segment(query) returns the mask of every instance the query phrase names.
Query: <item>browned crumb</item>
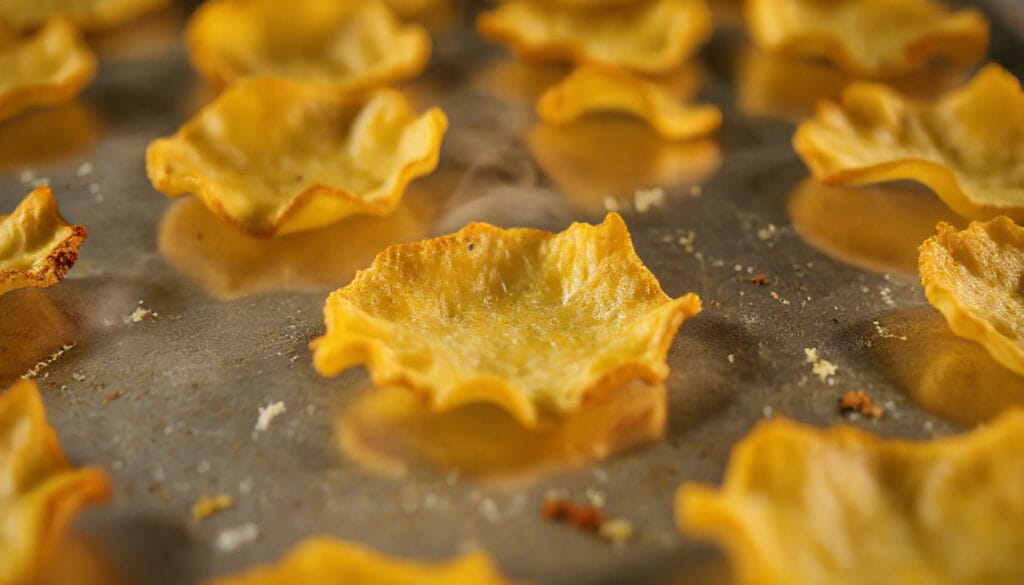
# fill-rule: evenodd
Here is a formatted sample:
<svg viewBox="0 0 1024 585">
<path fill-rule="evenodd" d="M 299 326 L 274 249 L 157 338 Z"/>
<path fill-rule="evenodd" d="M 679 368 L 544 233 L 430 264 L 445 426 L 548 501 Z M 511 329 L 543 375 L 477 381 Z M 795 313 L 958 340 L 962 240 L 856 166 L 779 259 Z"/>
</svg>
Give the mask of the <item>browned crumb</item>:
<svg viewBox="0 0 1024 585">
<path fill-rule="evenodd" d="M 871 397 L 861 390 L 847 391 L 838 401 L 838 407 L 841 414 L 857 413 L 863 416 L 869 417 L 877 419 L 882 417 L 884 413 L 884 409 L 879 405 L 875 404 Z"/>
<path fill-rule="evenodd" d="M 125 393 L 125 389 L 118 389 L 108 394 L 104 399 L 102 403 L 104 406 L 115 400 L 121 398 Z"/>
<path fill-rule="evenodd" d="M 604 517 L 601 511 L 593 506 L 580 506 L 566 500 L 558 499 L 547 499 L 543 505 L 542 514 L 546 519 L 567 523 L 589 533 L 597 533 L 604 522 Z"/>
<path fill-rule="evenodd" d="M 198 521 L 204 520 L 220 512 L 232 508 L 234 503 L 232 497 L 222 494 L 213 497 L 202 495 L 192 508 L 192 514 L 194 519 Z"/>
<path fill-rule="evenodd" d="M 753 284 L 759 286 L 768 286 L 770 283 L 767 275 L 762 274 L 758 274 L 751 278 L 750 281 Z"/>
</svg>

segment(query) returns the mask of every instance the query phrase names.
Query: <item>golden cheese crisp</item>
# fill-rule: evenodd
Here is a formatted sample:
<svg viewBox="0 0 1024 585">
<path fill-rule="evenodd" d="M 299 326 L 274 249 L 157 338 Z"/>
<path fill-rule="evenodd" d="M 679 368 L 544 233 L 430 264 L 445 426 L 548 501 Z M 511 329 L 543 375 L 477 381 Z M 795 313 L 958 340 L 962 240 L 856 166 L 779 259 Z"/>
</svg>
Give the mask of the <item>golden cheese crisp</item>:
<svg viewBox="0 0 1024 585">
<path fill-rule="evenodd" d="M 984 56 L 988 45 L 988 23 L 980 12 L 969 8 L 952 13 L 940 3 L 929 0 L 750 0 L 744 9 L 750 36 L 762 50 L 785 56 L 825 58 L 849 74 L 860 77 L 889 77 L 924 68 L 937 59 L 959 66 L 974 64 Z"/>
<path fill-rule="evenodd" d="M 973 222 L 963 232 L 945 223 L 938 224 L 937 235 L 924 242 L 920 248 L 919 271 L 928 301 L 943 314 L 954 333 L 982 344 L 996 361 L 1018 374 L 1024 375 L 1024 229 L 1005 217 L 998 217 L 985 223 Z"/>
<path fill-rule="evenodd" d="M 37 31 L 24 35 L 0 27 L 0 120 L 10 117 L 31 106 L 59 104 L 71 101 L 94 77 L 96 69 L 96 59 L 72 24 L 63 19 L 53 18 Z"/>
<path fill-rule="evenodd" d="M 819 180 L 828 184 L 859 184 L 908 179 L 928 185 L 954 212 L 971 219 L 987 219 L 1002 214 L 1024 223 L 1024 94 L 1017 79 L 997 65 L 989 65 L 980 72 L 968 86 L 950 93 L 933 103 L 913 102 L 881 84 L 853 83 L 843 93 L 841 103 L 824 102 L 815 118 L 801 125 L 793 139 L 794 147 Z"/>
<path fill-rule="evenodd" d="M 0 24 L 20 29 L 24 29 L 39 25 L 53 16 L 62 16 L 74 23 L 79 28 L 91 30 L 106 28 L 120 24 L 144 13 L 149 12 L 170 4 L 171 0 L 4 0 L 0 5 Z"/>
<path fill-rule="evenodd" d="M 206 79 L 216 85 L 227 85 L 244 78 L 260 76 L 277 76 L 330 85 L 349 92 L 357 92 L 415 76 L 424 69 L 430 54 L 430 36 L 420 25 L 399 23 L 388 7 L 379 1 L 298 0 L 287 2 L 276 0 L 212 0 L 202 5 L 191 18 L 186 33 L 190 59 Z"/>
<path fill-rule="evenodd" d="M 346 408 L 336 421 L 338 443 L 346 456 L 373 472 L 400 478 L 411 469 L 427 469 L 444 472 L 457 468 L 463 477 L 500 486 L 527 484 L 546 475 L 569 471 L 663 437 L 667 419 L 667 390 L 663 384 L 651 385 L 635 382 L 626 385 L 603 401 L 585 405 L 571 417 L 543 421 L 534 428 L 526 429 L 506 412 L 489 404 L 473 404 L 440 413 L 433 412 L 411 393 L 402 388 L 372 389 Z"/>
<path fill-rule="evenodd" d="M 254 235 L 269 236 L 316 228 L 355 214 L 386 215 L 396 208 L 409 181 L 435 170 L 448 118 L 436 107 L 416 118 L 403 94 L 386 88 L 355 98 L 325 87 L 310 86 L 278 78 L 260 78 L 237 83 L 171 137 L 152 142 L 147 152 L 147 172 L 156 189 L 172 197 L 194 192 L 220 217 Z"/>
<path fill-rule="evenodd" d="M 32 191 L 10 215 L 0 215 L 0 295 L 15 289 L 29 287 L 49 287 L 59 282 L 76 262 L 79 248 L 88 235 L 85 226 L 67 224 L 59 214 L 56 201 L 49 187 L 42 186 Z"/>
<path fill-rule="evenodd" d="M 643 119 L 663 137 L 672 140 L 680 140 L 708 135 L 718 129 L 722 120 L 721 110 L 714 106 L 691 106 L 682 104 L 675 100 L 668 90 L 657 83 L 634 75 L 622 69 L 597 66 L 580 66 L 559 84 L 550 88 L 541 97 L 537 105 L 538 116 L 545 122 L 557 125 L 567 124 L 591 113 L 616 112 L 631 114 Z"/>
<path fill-rule="evenodd" d="M 722 544 L 732 562 L 737 583 L 767 585 L 881 585 L 885 584 L 1008 585 L 1024 581 L 1024 532 L 1019 528 L 1024 522 L 1024 459 L 1024 410 L 1016 410 L 969 434 L 917 443 L 882 439 L 846 425 L 823 431 L 782 419 L 763 422 L 733 450 L 721 490 L 690 484 L 684 485 L 677 494 L 676 509 L 679 524 L 686 533 L 710 537 Z"/>
<path fill-rule="evenodd" d="M 512 0 L 480 16 L 477 22 L 478 29 L 485 38 L 510 45 L 519 55 L 532 59 L 565 59 L 579 63 L 591 63 L 619 66 L 646 73 L 662 73 L 674 68 L 692 56 L 712 32 L 711 15 L 703 0 L 655 0 L 635 5 L 596 7 L 570 7 L 532 0 Z"/>
<path fill-rule="evenodd" d="M 64 540 L 67 526 L 82 506 L 103 503 L 111 497 L 111 488 L 105 472 L 94 468 L 72 469 L 61 448 L 55 431 L 47 422 L 38 389 L 32 381 L 22 381 L 0 394 L 0 515 L 4 520 L 4 529 L 0 534 L 0 582 L 12 585 L 31 583 L 54 560 L 51 556 Z"/>
<path fill-rule="evenodd" d="M 370 268 L 359 273 L 351 284 L 330 295 L 325 308 L 326 334 L 312 342 L 315 368 L 323 376 L 332 376 L 354 365 L 366 364 L 376 386 L 401 385 L 422 394 L 431 408 L 441 411 L 471 402 L 491 402 L 505 409 L 525 426 L 536 427 L 540 414 L 567 414 L 577 411 L 586 400 L 601 399 L 635 377 L 656 384 L 667 376 L 666 353 L 682 321 L 700 312 L 700 299 L 692 294 L 671 300 L 634 252 L 626 225 L 614 212 L 599 226 L 576 223 L 560 234 L 528 229 L 502 229 L 483 223 L 470 224 L 455 234 L 414 244 L 392 246 L 380 254 Z"/>
<path fill-rule="evenodd" d="M 450 561 L 433 564 L 414 562 L 385 555 L 357 544 L 325 536 L 308 538 L 292 549 L 278 565 L 255 568 L 242 575 L 211 580 L 206 585 L 464 585 L 513 585 L 510 581 L 501 576 L 488 556 L 481 552 L 468 554 Z"/>
</svg>

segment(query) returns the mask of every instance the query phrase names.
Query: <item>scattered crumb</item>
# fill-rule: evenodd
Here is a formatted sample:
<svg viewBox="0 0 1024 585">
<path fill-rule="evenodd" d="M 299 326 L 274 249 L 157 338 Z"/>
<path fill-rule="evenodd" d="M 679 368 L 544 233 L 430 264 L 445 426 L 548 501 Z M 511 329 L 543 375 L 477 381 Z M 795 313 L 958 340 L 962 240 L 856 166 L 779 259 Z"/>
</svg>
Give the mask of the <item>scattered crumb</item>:
<svg viewBox="0 0 1024 585">
<path fill-rule="evenodd" d="M 781 298 L 776 291 L 772 291 L 770 294 L 772 298 L 784 305 L 789 305 L 790 301 L 786 299 Z"/>
<path fill-rule="evenodd" d="M 772 406 L 768 405 L 763 407 L 762 412 L 763 417 L 767 419 L 771 419 L 774 415 L 774 410 Z"/>
<path fill-rule="evenodd" d="M 703 186 L 698 184 L 691 186 L 689 190 L 689 194 L 693 197 L 700 197 L 703 193 Z"/>
<path fill-rule="evenodd" d="M 926 432 L 930 434 L 934 432 L 934 425 L 932 421 L 926 421 L 923 426 L 923 427 L 925 431 Z"/>
<path fill-rule="evenodd" d="M 79 166 L 76 172 L 77 176 L 82 177 L 88 176 L 93 173 L 94 168 L 93 163 L 87 161 Z"/>
<path fill-rule="evenodd" d="M 879 321 L 875 320 L 877 321 L 873 321 L 873 325 L 874 325 L 877 333 L 880 337 L 900 340 L 907 341 L 907 337 L 898 335 L 892 333 L 886 328 L 881 325 Z"/>
<path fill-rule="evenodd" d="M 603 508 L 605 504 L 606 498 L 605 494 L 599 490 L 592 488 L 586 488 L 585 495 L 590 504 L 597 508 Z"/>
<path fill-rule="evenodd" d="M 72 379 L 75 381 L 79 382 L 84 381 L 86 380 L 86 376 L 78 372 L 73 372 L 72 375 Z"/>
<path fill-rule="evenodd" d="M 115 400 L 119 399 L 125 394 L 125 390 L 123 389 L 118 389 L 112 392 L 105 397 L 102 402 L 104 406 Z"/>
<path fill-rule="evenodd" d="M 621 206 L 619 200 L 614 197 L 609 196 L 604 198 L 603 202 L 604 208 L 608 211 L 612 211 L 617 212 L 621 210 Z"/>
<path fill-rule="evenodd" d="M 51 354 L 46 360 L 38 362 L 30 369 L 26 373 L 21 375 L 19 378 L 29 380 L 34 379 L 38 377 L 40 373 L 55 362 L 65 353 L 77 345 L 74 343 L 64 345 L 61 349 L 60 349 Z"/>
<path fill-rule="evenodd" d="M 835 375 L 837 370 L 837 366 L 819 356 L 817 348 L 805 348 L 806 362 L 812 364 L 812 372 L 824 381 L 831 376 Z"/>
<path fill-rule="evenodd" d="M 895 307 L 896 304 L 891 295 L 891 289 L 888 287 L 882 287 L 879 292 L 883 302 L 890 307 Z"/>
<path fill-rule="evenodd" d="M 258 419 L 254 427 L 253 434 L 253 438 L 259 433 L 267 430 L 274 419 L 280 415 L 286 412 L 286 407 L 282 400 L 263 407 L 259 407 Z"/>
<path fill-rule="evenodd" d="M 138 323 L 148 318 L 151 319 L 157 319 L 160 315 L 156 312 L 148 309 L 142 306 L 144 301 L 140 300 L 139 305 L 132 314 L 127 317 L 125 321 L 127 323 Z"/>
<path fill-rule="evenodd" d="M 660 188 L 653 188 L 651 189 L 639 190 L 634 193 L 634 208 L 639 213 L 644 213 L 655 207 L 659 207 L 663 205 L 665 197 L 664 191 Z"/>
<path fill-rule="evenodd" d="M 248 523 L 243 525 L 220 532 L 216 538 L 215 545 L 218 550 L 225 553 L 229 553 L 234 551 L 241 547 L 254 541 L 259 537 L 259 527 L 254 523 Z"/>
<path fill-rule="evenodd" d="M 734 363 L 735 361 L 735 355 L 733 354 L 728 354 L 727 357 L 728 362 L 730 363 Z"/>
<path fill-rule="evenodd" d="M 875 404 L 871 397 L 861 390 L 847 392 L 838 400 L 838 407 L 841 414 L 849 414 L 856 413 L 860 415 L 877 419 L 882 417 L 884 413 L 882 406 Z"/>
<path fill-rule="evenodd" d="M 229 509 L 233 507 L 234 503 L 233 499 L 229 496 L 225 494 L 220 494 L 212 497 L 205 495 L 201 496 L 195 503 L 192 508 L 192 512 L 193 518 L 197 521 L 202 521 L 218 513 Z"/>
<path fill-rule="evenodd" d="M 694 248 L 693 246 L 696 235 L 694 231 L 688 231 L 678 239 L 679 244 L 682 246 L 687 253 L 694 253 Z"/>
<path fill-rule="evenodd" d="M 632 522 L 626 519 L 616 518 L 617 519 L 607 520 L 600 525 L 598 532 L 600 536 L 611 541 L 616 544 L 623 544 L 632 538 L 634 532 Z"/>
<path fill-rule="evenodd" d="M 776 226 L 773 224 L 769 224 L 767 228 L 762 228 L 757 232 L 757 236 L 760 240 L 765 241 L 769 240 L 776 234 L 777 230 Z"/>
<path fill-rule="evenodd" d="M 594 506 L 579 506 L 565 499 L 557 498 L 547 498 L 544 503 L 542 509 L 542 514 L 544 518 L 555 521 L 560 521 L 574 526 L 586 532 L 596 533 L 604 520 L 602 512 Z"/>
<path fill-rule="evenodd" d="M 759 274 L 752 277 L 750 280 L 751 283 L 758 286 L 768 286 L 770 283 L 767 276 L 763 274 Z"/>
</svg>

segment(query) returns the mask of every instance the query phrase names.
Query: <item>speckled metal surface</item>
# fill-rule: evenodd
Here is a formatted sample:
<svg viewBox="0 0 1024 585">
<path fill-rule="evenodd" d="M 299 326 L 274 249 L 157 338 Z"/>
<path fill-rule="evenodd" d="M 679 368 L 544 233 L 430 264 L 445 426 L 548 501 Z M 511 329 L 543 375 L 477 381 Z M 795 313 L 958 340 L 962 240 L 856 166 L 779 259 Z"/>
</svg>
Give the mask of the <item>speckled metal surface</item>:
<svg viewBox="0 0 1024 585">
<path fill-rule="evenodd" d="M 559 131 L 538 127 L 531 110 L 531 85 L 551 72 L 518 69 L 505 52 L 476 38 L 466 8 L 435 21 L 435 55 L 426 77 L 404 86 L 420 105 L 440 104 L 452 118 L 441 167 L 435 177 L 419 182 L 395 218 L 351 221 L 322 233 L 281 242 L 255 243 L 227 231 L 193 200 L 169 200 L 153 190 L 145 176 L 143 154 L 149 140 L 172 133 L 209 96 L 189 66 L 179 37 L 187 7 L 179 7 L 92 41 L 103 57 L 99 78 L 76 104 L 17 118 L 0 126 L 0 209 L 11 210 L 34 177 L 49 177 L 65 216 L 91 230 L 78 264 L 59 286 L 0 297 L 0 379 L 10 381 L 61 346 L 74 344 L 39 375 L 49 414 L 74 462 L 108 467 L 118 493 L 111 505 L 85 513 L 77 526 L 127 584 L 182 585 L 274 560 L 303 537 L 326 532 L 411 558 L 439 559 L 476 546 L 491 552 L 507 575 L 533 583 L 588 585 L 728 582 L 715 547 L 676 534 L 672 512 L 673 492 L 682 481 L 718 482 L 732 444 L 762 417 L 777 412 L 822 426 L 841 422 L 835 402 L 845 390 L 864 389 L 889 409 L 883 420 L 852 422 L 887 436 L 923 437 L 971 425 L 1009 403 L 1024 403 L 1024 382 L 1002 371 L 982 350 L 949 334 L 939 314 L 928 307 L 913 271 L 914 249 L 937 218 L 952 217 L 930 194 L 914 189 L 833 192 L 800 185 L 808 174 L 789 146 L 794 117 L 812 101 L 811 82 L 784 85 L 781 98 L 760 86 L 773 80 L 772 65 L 755 61 L 725 2 L 719 4 L 725 26 L 700 56 L 706 78 L 699 98 L 722 106 L 726 124 L 712 141 L 666 146 L 633 122 L 612 120 Z M 362 368 L 328 380 L 312 371 L 307 343 L 321 332 L 323 299 L 389 243 L 452 231 L 472 219 L 561 230 L 572 220 L 600 221 L 605 198 L 653 187 L 665 188 L 664 206 L 644 213 L 624 210 L 638 252 L 672 296 L 693 290 L 705 300 L 705 312 L 685 324 L 671 350 L 665 439 L 588 466 L 499 487 L 448 471 L 413 466 L 403 479 L 377 474 L 338 450 L 336 420 L 372 389 Z M 633 520 L 638 535 L 622 548 L 542 519 L 538 509 L 550 488 L 565 488 L 581 503 L 588 489 L 603 493 L 609 513 Z M 1021 5 L 1007 1 L 989 9 L 995 26 L 991 57 L 1022 75 L 1024 44 L 1008 26 L 1020 21 Z M 189 511 L 201 494 L 233 495 L 235 507 L 198 524 Z M 259 537 L 229 553 L 216 548 L 218 534 L 251 523 Z M 254 438 L 258 407 L 283 400 L 287 411 Z M 814 348 L 839 369 L 826 381 L 812 374 L 804 348 Z M 140 305 L 158 315 L 135 323 L 128 318 Z M 749 282 L 757 274 L 767 275 L 767 287 Z"/>
</svg>

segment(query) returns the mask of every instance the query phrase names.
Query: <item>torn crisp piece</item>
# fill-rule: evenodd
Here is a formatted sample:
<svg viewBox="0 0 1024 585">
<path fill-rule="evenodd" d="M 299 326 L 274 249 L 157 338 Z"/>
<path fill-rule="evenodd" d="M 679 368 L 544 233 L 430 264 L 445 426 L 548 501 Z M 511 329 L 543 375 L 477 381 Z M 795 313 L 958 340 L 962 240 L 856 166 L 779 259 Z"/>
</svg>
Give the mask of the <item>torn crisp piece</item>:
<svg viewBox="0 0 1024 585">
<path fill-rule="evenodd" d="M 938 233 L 920 246 L 919 271 L 928 301 L 943 314 L 953 332 L 960 336 L 977 342 L 984 346 L 996 361 L 1018 374 L 1024 375 L 1024 229 L 1003 216 L 984 223 L 974 222 L 962 232 L 943 222 L 937 226 Z"/>
<path fill-rule="evenodd" d="M 1024 411 L 1016 410 L 969 434 L 917 443 L 884 440 L 846 425 L 823 431 L 782 419 L 762 423 L 735 447 L 720 491 L 688 483 L 677 493 L 676 510 L 679 524 L 686 533 L 711 537 L 722 544 L 732 562 L 737 583 L 767 585 L 885 585 L 889 584 L 1006 585 L 1024 582 L 1024 497 Z"/>
<path fill-rule="evenodd" d="M 171 0 L 4 0 L 0 5 L 0 23 L 19 29 L 31 28 L 42 23 L 53 16 L 62 16 L 73 22 L 79 28 L 91 30 L 111 27 L 122 23 L 142 14 L 170 4 Z"/>
<path fill-rule="evenodd" d="M 356 99 L 328 88 L 305 85 L 278 78 L 260 78 L 237 83 L 170 138 L 154 141 L 147 151 L 147 170 L 154 187 L 171 197 L 195 192 L 219 217 L 255 235 L 268 236 L 317 228 L 354 214 L 387 215 L 397 206 L 409 181 L 435 170 L 448 118 L 436 107 L 416 119 L 407 100 L 398 92 L 386 88 Z"/>
<path fill-rule="evenodd" d="M 58 283 L 76 262 L 79 248 L 88 235 L 85 226 L 67 224 L 58 213 L 57 204 L 49 187 L 43 186 L 32 191 L 10 215 L 0 215 L 0 295 L 15 289 L 29 287 L 47 287 Z"/>
<path fill-rule="evenodd" d="M 722 120 L 721 110 L 714 106 L 690 106 L 679 103 L 666 89 L 653 81 L 641 78 L 621 69 L 597 66 L 581 66 L 560 83 L 550 88 L 541 97 L 537 106 L 538 115 L 545 122 L 558 125 L 570 123 L 590 113 L 611 112 L 620 112 L 632 114 L 648 122 L 662 137 L 672 140 L 680 140 L 708 135 L 718 129 Z"/>
<path fill-rule="evenodd" d="M 73 469 L 66 459 L 54 430 L 47 422 L 38 389 L 33 381 L 22 381 L 0 394 L 0 515 L 3 519 L 4 530 L 0 531 L 0 572 L 4 583 L 30 583 L 54 560 L 51 556 L 64 539 L 66 527 L 80 509 L 86 505 L 103 503 L 112 496 L 109 481 L 104 471 L 93 468 Z"/>
<path fill-rule="evenodd" d="M 63 19 L 53 18 L 37 31 L 26 35 L 22 35 L 0 27 L 0 120 L 10 117 L 31 106 L 59 104 L 71 101 L 94 77 L 96 69 L 96 59 L 73 25 Z"/>
<path fill-rule="evenodd" d="M 614 212 L 600 225 L 574 224 L 560 235 L 531 229 L 502 229 L 483 223 L 470 224 L 455 234 L 414 244 L 392 246 L 380 254 L 369 269 L 359 273 L 351 284 L 330 295 L 325 308 L 326 335 L 313 341 L 314 365 L 319 373 L 329 377 L 355 365 L 366 364 L 376 386 L 401 385 L 422 394 L 434 410 L 446 410 L 469 402 L 492 402 L 507 410 L 526 427 L 536 426 L 539 413 L 566 414 L 577 411 L 585 400 L 602 398 L 636 377 L 655 384 L 667 377 L 666 353 L 682 321 L 700 312 L 700 299 L 691 293 L 675 300 L 668 297 L 634 252 L 626 225 Z"/>
<path fill-rule="evenodd" d="M 819 180 L 827 184 L 859 184 L 908 179 L 928 185 L 954 212 L 971 219 L 987 219 L 1003 214 L 1024 223 L 1024 93 L 1015 77 L 997 65 L 989 65 L 981 71 L 967 87 L 950 93 L 933 104 L 911 101 L 881 84 L 853 83 L 843 93 L 841 104 L 826 102 L 820 107 L 816 118 L 801 125 L 794 137 L 794 147 Z"/>
<path fill-rule="evenodd" d="M 636 5 L 576 8 L 529 0 L 512 0 L 480 16 L 477 22 L 478 29 L 485 38 L 508 44 L 521 56 L 533 59 L 566 59 L 579 63 L 591 63 L 618 66 L 646 73 L 663 73 L 679 65 L 695 52 L 712 32 L 711 15 L 703 0 L 656 0 Z"/>
<path fill-rule="evenodd" d="M 299 544 L 276 566 L 257 567 L 242 575 L 211 580 L 207 585 L 441 585 L 512 585 L 511 581 L 501 576 L 488 556 L 481 552 L 469 554 L 450 561 L 436 564 L 419 563 L 388 556 L 356 544 L 324 536 L 307 539 Z"/>
<path fill-rule="evenodd" d="M 849 74 L 861 77 L 889 77 L 921 69 L 935 60 L 942 59 L 958 67 L 974 64 L 984 56 L 988 45 L 988 23 L 980 12 L 969 8 L 952 13 L 940 3 L 930 0 L 750 0 L 746 6 L 746 19 L 751 37 L 762 50 L 785 56 L 824 57 Z"/>
<path fill-rule="evenodd" d="M 196 68 L 214 85 L 227 85 L 247 77 L 277 76 L 333 85 L 350 93 L 384 85 L 420 74 L 426 65 L 430 54 L 430 36 L 420 25 L 399 23 L 387 6 L 377 1 L 299 0 L 284 2 L 277 0 L 212 0 L 202 5 L 191 18 L 186 32 L 190 57 Z"/>
</svg>

